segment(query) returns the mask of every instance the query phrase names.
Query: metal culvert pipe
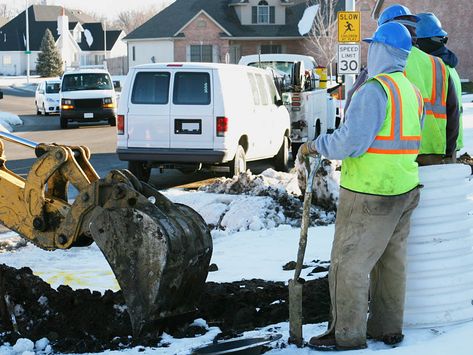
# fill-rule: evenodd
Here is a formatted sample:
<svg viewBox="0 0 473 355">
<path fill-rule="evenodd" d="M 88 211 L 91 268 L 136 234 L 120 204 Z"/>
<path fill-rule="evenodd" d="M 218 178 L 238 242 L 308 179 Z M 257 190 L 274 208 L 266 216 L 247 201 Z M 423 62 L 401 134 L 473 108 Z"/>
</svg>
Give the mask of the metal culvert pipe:
<svg viewBox="0 0 473 355">
<path fill-rule="evenodd" d="M 420 180 L 424 187 L 421 191 L 419 205 L 413 213 L 407 251 L 407 277 L 404 322 L 405 327 L 420 328 L 455 324 L 473 320 L 473 184 L 470 166 L 461 164 L 451 164 L 419 167 Z"/>
</svg>

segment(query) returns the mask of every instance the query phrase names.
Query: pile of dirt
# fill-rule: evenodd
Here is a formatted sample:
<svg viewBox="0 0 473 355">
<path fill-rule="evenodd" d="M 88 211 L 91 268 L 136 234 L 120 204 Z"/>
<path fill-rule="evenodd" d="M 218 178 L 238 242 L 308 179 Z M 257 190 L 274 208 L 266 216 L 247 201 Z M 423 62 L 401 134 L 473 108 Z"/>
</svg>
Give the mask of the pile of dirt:
<svg viewBox="0 0 473 355">
<path fill-rule="evenodd" d="M 38 277 L 33 275 L 30 268 L 17 269 L 0 264 L 0 341 L 14 344 L 18 338 L 27 338 L 35 341 L 47 337 L 54 351 L 67 352 L 95 352 L 107 349 L 121 349 L 137 345 L 156 346 L 159 341 L 159 334 L 149 334 L 141 339 L 134 339 L 130 336 L 131 326 L 121 292 L 108 291 L 103 294 L 86 290 L 74 290 L 66 286 L 60 286 L 56 291 Z M 231 283 L 208 283 L 196 313 L 187 317 L 187 323 L 183 320 L 162 325 L 161 330 L 175 337 L 193 337 L 206 332 L 206 328 L 193 325 L 188 321 L 197 318 L 204 318 L 210 326 L 218 326 L 222 331 L 218 338 L 230 338 L 241 332 L 288 320 L 288 290 L 284 283 L 259 280 L 249 280 Z M 329 295 L 327 278 L 305 282 L 304 288 L 304 322 L 309 323 L 327 321 L 329 311 Z"/>
<path fill-rule="evenodd" d="M 285 223 L 295 227 L 300 227 L 300 223 L 302 215 L 303 195 L 300 190 L 298 178 L 300 174 L 298 172 L 286 173 L 277 172 L 272 169 L 267 169 L 262 174 L 254 175 L 248 171 L 232 178 L 219 178 L 209 185 L 200 187 L 199 191 L 214 193 L 236 195 L 240 195 L 263 196 L 271 198 L 276 209 L 281 211 L 285 218 Z M 310 226 L 334 224 L 338 199 L 338 186 L 334 194 L 333 174 L 336 169 L 336 164 L 328 160 L 324 160 L 315 180 L 312 204 L 313 204 L 310 212 Z"/>
</svg>

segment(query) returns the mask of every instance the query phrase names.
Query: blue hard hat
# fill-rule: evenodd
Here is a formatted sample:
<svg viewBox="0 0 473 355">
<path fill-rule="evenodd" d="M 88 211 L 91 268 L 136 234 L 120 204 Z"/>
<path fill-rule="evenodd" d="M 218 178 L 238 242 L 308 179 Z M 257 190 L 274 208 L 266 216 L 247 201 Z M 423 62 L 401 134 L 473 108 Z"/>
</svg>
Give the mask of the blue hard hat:
<svg viewBox="0 0 473 355">
<path fill-rule="evenodd" d="M 379 26 L 372 37 L 363 39 L 363 41 L 368 43 L 375 42 L 383 43 L 391 46 L 405 51 L 410 52 L 412 45 L 412 38 L 409 32 L 405 26 L 399 23 L 395 22 L 388 22 Z"/>
<path fill-rule="evenodd" d="M 418 22 L 419 20 L 418 16 L 412 14 L 410 10 L 406 7 L 402 5 L 398 4 L 393 4 L 385 9 L 381 14 L 378 20 L 378 26 L 397 18 L 403 16 L 409 17 L 411 18 L 413 22 Z"/>
<path fill-rule="evenodd" d="M 419 17 L 419 21 L 417 24 L 417 28 L 416 32 L 417 34 L 417 38 L 445 37 L 448 35 L 447 32 L 442 29 L 441 23 L 437 17 L 432 13 L 420 13 L 416 15 Z"/>
</svg>

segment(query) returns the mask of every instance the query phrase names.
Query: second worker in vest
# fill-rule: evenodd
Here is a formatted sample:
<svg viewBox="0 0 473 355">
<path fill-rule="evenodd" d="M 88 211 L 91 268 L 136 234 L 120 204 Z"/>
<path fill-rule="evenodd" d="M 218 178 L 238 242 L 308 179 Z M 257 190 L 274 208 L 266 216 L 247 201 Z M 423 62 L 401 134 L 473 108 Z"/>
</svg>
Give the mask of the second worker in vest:
<svg viewBox="0 0 473 355">
<path fill-rule="evenodd" d="M 454 142 L 448 141 L 454 139 L 456 130 L 458 130 L 458 137 L 456 141 L 456 151 L 459 151 L 463 146 L 462 101 L 462 91 L 460 78 L 455 68 L 458 63 L 458 58 L 453 52 L 446 47 L 447 39 L 448 41 L 447 33 L 442 27 L 441 23 L 437 17 L 432 13 L 420 13 L 416 15 L 419 19 L 416 30 L 418 39 L 417 42 L 419 48 L 424 52 L 441 59 L 446 66 L 449 78 L 449 85 L 448 92 L 454 91 L 456 95 L 452 95 L 448 94 L 446 103 L 447 113 L 447 120 L 446 124 L 447 140 L 446 144 L 447 148 L 447 157 L 444 161 L 448 162 L 450 158 L 453 163 L 456 159 L 456 154 L 451 154 Z M 457 127 L 455 120 L 449 119 L 452 116 L 456 116 L 458 114 L 459 120 Z M 449 88 L 452 82 L 455 90 Z M 456 99 L 458 105 L 451 101 Z"/>
<path fill-rule="evenodd" d="M 417 40 L 420 17 L 412 14 L 408 8 L 398 4 L 389 6 L 383 11 L 378 20 L 378 25 L 394 21 L 405 25 L 413 37 L 413 46 L 405 68 L 405 75 L 420 91 L 423 96 L 426 114 L 423 127 L 421 144 L 417 160 L 420 165 L 429 165 L 447 163 L 451 162 L 456 153 L 456 141 L 458 136 L 459 120 L 459 109 L 455 86 L 444 63 L 438 58 L 430 55 L 418 48 Z"/>
<path fill-rule="evenodd" d="M 297 154 L 299 160 L 317 152 L 330 159 L 342 160 L 341 186 L 329 275 L 329 281 L 332 313 L 329 328 L 326 333 L 310 339 L 309 346 L 321 349 L 347 350 L 365 348 L 367 333 L 375 339 L 391 344 L 402 341 L 402 334 L 406 270 L 406 247 L 411 215 L 419 200 L 417 154 L 420 146 L 423 105 L 420 93 L 403 73 L 407 58 L 412 46 L 410 33 L 402 24 L 392 22 L 380 26 L 371 38 L 365 40 L 370 43 L 368 54 L 368 80 L 357 90 L 347 111 L 344 124 L 332 134 L 321 135 L 314 141 L 304 143 Z M 369 319 L 367 324 L 368 300 L 370 288 Z"/>
</svg>

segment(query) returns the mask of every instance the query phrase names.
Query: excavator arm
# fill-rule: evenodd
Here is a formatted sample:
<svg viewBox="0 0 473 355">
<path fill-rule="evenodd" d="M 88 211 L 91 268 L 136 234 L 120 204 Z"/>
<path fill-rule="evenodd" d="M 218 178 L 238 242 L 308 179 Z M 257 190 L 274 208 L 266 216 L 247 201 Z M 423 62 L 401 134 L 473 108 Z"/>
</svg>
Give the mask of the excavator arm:
<svg viewBox="0 0 473 355">
<path fill-rule="evenodd" d="M 0 222 L 40 248 L 50 250 L 86 246 L 96 242 L 110 265 L 123 292 L 135 337 L 139 336 L 167 318 L 193 312 L 205 284 L 212 250 L 212 241 L 208 227 L 200 215 L 187 206 L 173 203 L 151 186 L 138 180 L 128 170 L 113 170 L 102 180 L 90 163 L 90 151 L 87 147 L 50 144 L 39 144 L 5 132 L 0 132 L 0 138 L 34 149 L 37 158 L 25 179 L 7 169 L 3 143 L 0 139 Z M 68 197 L 69 183 L 79 192 L 72 202 Z"/>
</svg>

